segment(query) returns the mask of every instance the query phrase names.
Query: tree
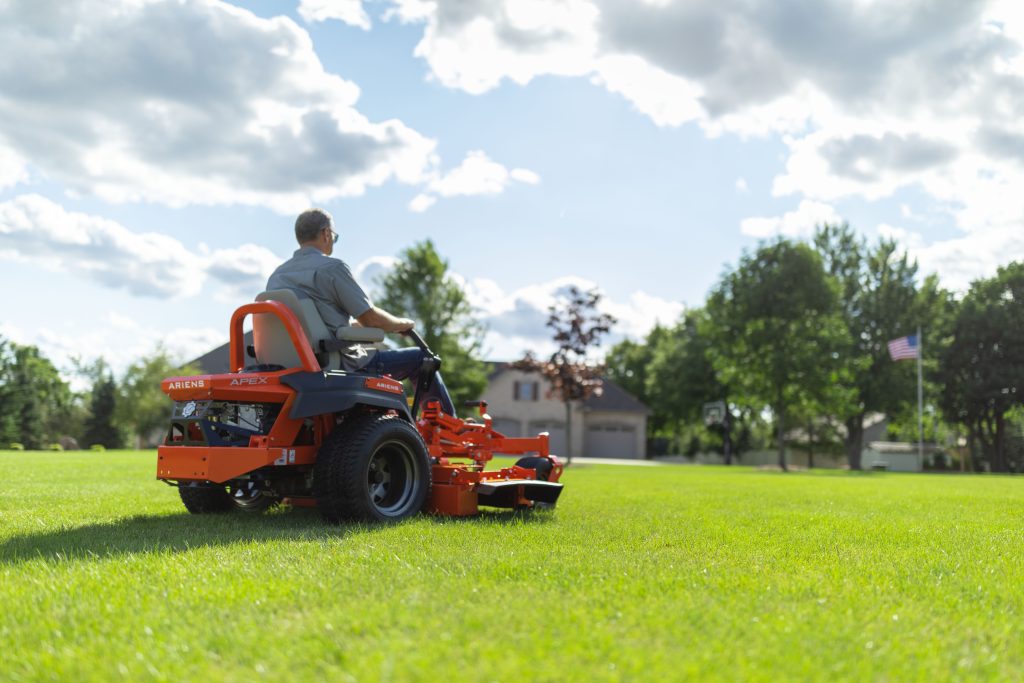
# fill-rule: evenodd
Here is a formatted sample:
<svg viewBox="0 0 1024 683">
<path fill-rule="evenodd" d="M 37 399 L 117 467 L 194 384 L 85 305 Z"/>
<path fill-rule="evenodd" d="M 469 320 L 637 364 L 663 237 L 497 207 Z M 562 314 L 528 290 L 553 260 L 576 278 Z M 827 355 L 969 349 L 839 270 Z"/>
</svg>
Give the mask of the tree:
<svg viewBox="0 0 1024 683">
<path fill-rule="evenodd" d="M 814 238 L 816 249 L 823 259 L 826 271 L 838 281 L 840 289 L 840 310 L 848 334 L 840 357 L 853 394 L 844 413 L 833 413 L 842 419 L 846 429 L 845 450 L 850 469 L 860 469 L 865 417 L 870 413 L 879 412 L 891 415 L 904 411 L 915 395 L 915 374 L 913 364 L 893 362 L 888 356 L 887 342 L 923 327 L 930 339 L 940 339 L 944 308 L 950 300 L 948 294 L 939 288 L 936 277 L 929 278 L 920 289 L 917 283 L 918 265 L 892 240 L 882 240 L 872 249 L 852 231 L 848 224 L 836 225 L 825 224 L 818 228 Z"/>
<path fill-rule="evenodd" d="M 967 430 L 972 446 L 972 456 L 975 460 L 988 462 L 993 471 L 1004 472 L 1009 470 L 1011 463 L 1006 449 L 1008 414 L 1024 402 L 1024 274 L 1024 263 L 1016 262 L 999 269 L 994 277 L 975 281 L 963 301 L 955 318 L 951 343 L 944 351 L 940 371 L 945 387 L 940 404 L 947 418 L 963 425 Z"/>
<path fill-rule="evenodd" d="M 689 310 L 673 327 L 655 326 L 643 342 L 627 340 L 615 345 L 607 355 L 605 376 L 619 384 L 638 397 L 653 410 L 648 425 L 650 436 L 669 440 L 681 452 L 694 452 L 708 448 L 721 450 L 730 464 L 731 457 L 752 446 L 753 434 L 748 422 L 753 418 L 752 412 L 732 402 L 728 389 L 722 382 L 709 357 L 710 341 L 707 329 L 707 312 L 703 309 Z M 720 400 L 726 402 L 729 424 L 728 431 L 722 425 L 706 426 L 703 421 L 702 409 L 705 403 Z"/>
<path fill-rule="evenodd" d="M 649 425 L 650 433 L 656 433 L 665 427 L 664 413 L 659 411 L 659 407 L 650 393 L 654 359 L 662 350 L 663 345 L 673 345 L 673 329 L 656 325 L 643 341 L 623 340 L 611 348 L 605 358 L 605 377 L 614 382 L 652 408 L 653 413 Z"/>
<path fill-rule="evenodd" d="M 448 262 L 439 255 L 431 240 L 427 240 L 402 251 L 398 265 L 378 283 L 383 292 L 379 305 L 390 312 L 416 320 L 418 330 L 429 347 L 443 359 L 443 373 L 449 390 L 456 405 L 479 398 L 487 383 L 486 367 L 480 359 L 484 329 L 474 318 L 472 308 L 462 288 L 448 272 Z"/>
<path fill-rule="evenodd" d="M 117 385 L 109 368 L 103 360 L 99 358 L 94 365 L 93 382 L 89 405 L 89 412 L 86 419 L 82 445 L 88 447 L 99 445 L 109 448 L 119 448 L 123 446 L 123 437 L 116 421 L 115 412 L 118 405 L 117 396 Z"/>
<path fill-rule="evenodd" d="M 707 313 L 703 308 L 687 312 L 673 330 L 671 336 L 655 350 L 648 377 L 650 397 L 656 407 L 655 412 L 666 423 L 675 421 L 677 433 L 684 434 L 695 426 L 704 434 L 709 429 L 722 439 L 722 450 L 727 465 L 731 463 L 734 450 L 731 437 L 736 421 L 728 390 L 712 363 L 709 355 L 711 342 L 707 332 Z M 703 424 L 702 409 L 705 403 L 722 400 L 726 405 L 725 423 L 708 428 Z"/>
<path fill-rule="evenodd" d="M 0 442 L 5 446 L 14 442 L 20 443 L 29 449 L 39 449 L 57 441 L 61 435 L 66 433 L 66 417 L 71 401 L 71 392 L 52 363 L 41 355 L 37 347 L 19 345 L 0 339 Z"/>
<path fill-rule="evenodd" d="M 16 391 L 16 386 L 13 382 L 13 373 L 14 357 L 12 343 L 0 336 L 0 448 L 6 448 L 12 443 L 21 443 L 21 437 L 19 416 L 20 412 L 20 395 Z"/>
<path fill-rule="evenodd" d="M 135 362 L 127 370 L 121 383 L 117 399 L 117 421 L 131 436 L 137 447 L 143 447 L 151 444 L 167 426 L 173 403 L 161 390 L 161 381 L 167 377 L 196 375 L 201 373 L 200 369 L 193 366 L 182 367 L 173 361 L 165 349 L 158 347 L 154 353 Z"/>
<path fill-rule="evenodd" d="M 572 432 L 571 419 L 572 405 L 595 395 L 600 395 L 604 365 L 591 362 L 592 353 L 601 343 L 601 338 L 608 333 L 616 321 L 613 316 L 597 311 L 601 296 L 596 289 L 585 292 L 572 285 L 565 298 L 549 308 L 549 318 L 546 324 L 554 331 L 553 340 L 557 346 L 556 350 L 547 361 L 540 361 L 530 353 L 512 366 L 518 369 L 541 373 L 551 385 L 551 392 L 564 403 L 566 418 L 566 454 L 570 464 L 572 457 Z"/>
<path fill-rule="evenodd" d="M 737 268 L 725 274 L 710 296 L 707 305 L 710 358 L 721 379 L 746 406 L 768 406 L 775 417 L 780 467 L 786 469 L 785 448 L 787 419 L 789 413 L 815 402 L 838 402 L 842 399 L 832 394 L 842 391 L 838 353 L 846 333 L 839 314 L 837 284 L 824 271 L 820 257 L 809 246 L 780 239 L 743 256 Z"/>
</svg>

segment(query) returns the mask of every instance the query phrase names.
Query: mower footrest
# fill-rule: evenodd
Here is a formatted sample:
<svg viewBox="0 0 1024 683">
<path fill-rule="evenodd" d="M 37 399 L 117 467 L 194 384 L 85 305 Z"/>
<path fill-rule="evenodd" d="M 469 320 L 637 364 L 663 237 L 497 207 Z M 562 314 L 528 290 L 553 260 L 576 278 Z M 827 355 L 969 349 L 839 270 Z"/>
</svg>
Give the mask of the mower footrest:
<svg viewBox="0 0 1024 683">
<path fill-rule="evenodd" d="M 503 481 L 489 481 L 480 483 L 475 490 L 478 495 L 478 504 L 494 507 L 512 508 L 517 506 L 521 498 L 531 501 L 552 504 L 556 503 L 563 489 L 563 484 L 539 480 L 507 480 Z"/>
</svg>

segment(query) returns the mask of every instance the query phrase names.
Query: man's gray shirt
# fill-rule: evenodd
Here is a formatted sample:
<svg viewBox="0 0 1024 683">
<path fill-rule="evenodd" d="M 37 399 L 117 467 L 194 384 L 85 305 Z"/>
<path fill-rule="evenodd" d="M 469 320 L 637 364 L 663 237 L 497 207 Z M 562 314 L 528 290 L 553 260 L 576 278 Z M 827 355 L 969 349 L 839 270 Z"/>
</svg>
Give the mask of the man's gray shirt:
<svg viewBox="0 0 1024 683">
<path fill-rule="evenodd" d="M 327 256 L 314 247 L 303 247 L 294 252 L 293 257 L 278 267 L 270 277 L 267 284 L 267 290 L 284 289 L 294 290 L 313 300 L 325 324 L 332 336 L 336 335 L 338 328 L 351 325 L 351 318 L 357 318 L 370 309 L 372 305 L 368 297 L 355 280 L 348 266 L 341 260 Z M 342 352 L 345 368 L 349 370 L 358 370 L 365 366 L 372 356 L 358 344 L 354 344 L 347 350 Z"/>
</svg>

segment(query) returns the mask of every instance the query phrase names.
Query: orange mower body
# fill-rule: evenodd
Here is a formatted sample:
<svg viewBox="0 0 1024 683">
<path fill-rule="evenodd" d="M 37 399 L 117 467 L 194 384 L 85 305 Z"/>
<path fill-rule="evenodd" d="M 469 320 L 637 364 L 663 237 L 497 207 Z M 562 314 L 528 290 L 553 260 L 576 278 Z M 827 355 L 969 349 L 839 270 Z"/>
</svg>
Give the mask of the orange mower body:
<svg viewBox="0 0 1024 683">
<path fill-rule="evenodd" d="M 327 520 L 394 521 L 422 512 L 460 517 L 477 514 L 481 506 L 520 509 L 554 506 L 561 493 L 562 463 L 549 453 L 548 434 L 527 438 L 509 438 L 493 429 L 485 401 L 473 402 L 479 416 L 467 420 L 444 412 L 437 397 L 440 361 L 413 330 L 409 333 L 427 358 L 415 379 L 415 394 L 409 398 L 403 383 L 389 377 L 331 367 L 336 350 L 346 343 L 326 334 L 315 309 L 285 291 L 263 293 L 256 302 L 240 307 L 231 318 L 230 373 L 165 379 L 161 389 L 175 402 L 166 439 L 158 449 L 157 478 L 178 487 L 186 508 L 195 514 L 236 509 L 259 512 L 279 502 L 317 507 Z M 488 471 L 486 467 L 495 454 L 523 456 L 514 465 Z M 254 346 L 244 347 L 243 322 L 253 315 Z M 374 330 L 351 328 L 362 339 L 374 336 Z"/>
</svg>

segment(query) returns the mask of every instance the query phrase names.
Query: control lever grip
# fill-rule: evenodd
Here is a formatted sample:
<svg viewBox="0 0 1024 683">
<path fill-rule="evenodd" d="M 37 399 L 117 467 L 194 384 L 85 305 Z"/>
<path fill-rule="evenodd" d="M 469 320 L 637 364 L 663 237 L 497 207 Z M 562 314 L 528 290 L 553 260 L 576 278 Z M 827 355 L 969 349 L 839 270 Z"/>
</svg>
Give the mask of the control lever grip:
<svg viewBox="0 0 1024 683">
<path fill-rule="evenodd" d="M 433 355 L 426 343 L 415 329 L 410 329 L 401 333 L 402 334 L 411 338 L 414 343 L 422 350 L 427 353 Z"/>
</svg>

